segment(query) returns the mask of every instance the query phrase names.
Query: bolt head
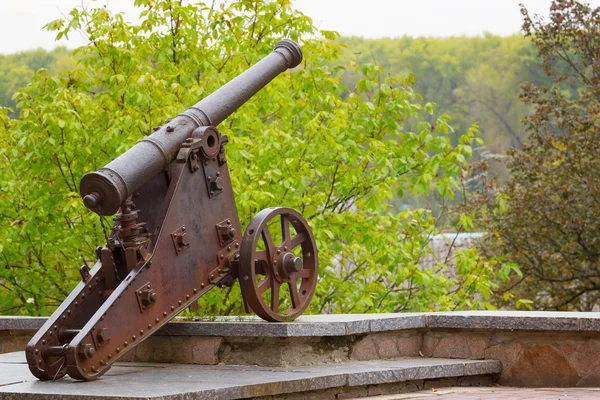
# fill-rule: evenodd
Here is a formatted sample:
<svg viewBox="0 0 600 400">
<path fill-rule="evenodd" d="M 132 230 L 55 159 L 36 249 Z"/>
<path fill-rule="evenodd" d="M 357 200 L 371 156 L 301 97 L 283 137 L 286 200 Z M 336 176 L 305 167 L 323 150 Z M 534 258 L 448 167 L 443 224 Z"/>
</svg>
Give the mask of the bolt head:
<svg viewBox="0 0 600 400">
<path fill-rule="evenodd" d="M 155 289 L 146 289 L 142 291 L 141 292 L 141 301 L 143 306 L 148 307 L 152 305 L 156 302 L 157 298 L 157 293 L 153 290 Z"/>
<path fill-rule="evenodd" d="M 80 344 L 78 353 L 80 357 L 85 359 L 89 359 L 95 354 L 95 350 L 93 345 L 91 344 Z"/>
<path fill-rule="evenodd" d="M 109 331 L 108 328 L 101 328 L 96 331 L 96 338 L 99 343 L 105 343 L 109 341 L 110 339 Z"/>
</svg>

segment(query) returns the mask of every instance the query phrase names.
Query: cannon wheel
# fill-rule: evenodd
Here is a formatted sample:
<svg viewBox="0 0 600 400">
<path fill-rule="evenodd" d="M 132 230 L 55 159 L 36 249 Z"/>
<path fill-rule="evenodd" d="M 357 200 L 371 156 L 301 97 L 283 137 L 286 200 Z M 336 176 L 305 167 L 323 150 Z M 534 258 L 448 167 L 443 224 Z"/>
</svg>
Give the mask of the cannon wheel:
<svg viewBox="0 0 600 400">
<path fill-rule="evenodd" d="M 266 321 L 280 322 L 294 320 L 308 307 L 316 287 L 318 272 L 318 258 L 316 244 L 309 225 L 299 213 L 292 209 L 280 207 L 264 209 L 253 218 L 246 230 L 241 246 L 239 272 L 239 280 L 244 299 L 249 308 Z"/>
</svg>

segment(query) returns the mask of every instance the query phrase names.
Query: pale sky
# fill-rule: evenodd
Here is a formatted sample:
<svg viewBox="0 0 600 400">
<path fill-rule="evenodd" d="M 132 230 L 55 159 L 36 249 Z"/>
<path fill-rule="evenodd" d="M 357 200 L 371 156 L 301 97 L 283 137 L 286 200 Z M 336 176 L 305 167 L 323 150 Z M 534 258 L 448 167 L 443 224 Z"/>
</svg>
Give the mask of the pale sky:
<svg viewBox="0 0 600 400">
<path fill-rule="evenodd" d="M 521 21 L 518 3 L 524 3 L 531 12 L 547 15 L 552 0 L 338 0 L 294 0 L 295 7 L 311 17 L 318 28 L 337 31 L 343 35 L 351 35 L 368 37 L 431 36 L 476 35 L 486 32 L 503 35 L 508 35 L 520 31 Z M 111 10 L 125 12 L 128 20 L 136 21 L 139 13 L 133 6 L 133 0 L 0 0 L 0 53 L 7 53 L 39 47 L 50 49 L 56 46 L 53 33 L 47 32 L 41 28 L 48 22 L 68 13 L 72 8 L 87 4 L 108 5 Z M 73 34 L 69 41 L 64 40 L 59 43 L 73 48 L 83 44 L 83 39 Z M 600 0 L 587 0 L 592 6 L 600 6 Z"/>
</svg>

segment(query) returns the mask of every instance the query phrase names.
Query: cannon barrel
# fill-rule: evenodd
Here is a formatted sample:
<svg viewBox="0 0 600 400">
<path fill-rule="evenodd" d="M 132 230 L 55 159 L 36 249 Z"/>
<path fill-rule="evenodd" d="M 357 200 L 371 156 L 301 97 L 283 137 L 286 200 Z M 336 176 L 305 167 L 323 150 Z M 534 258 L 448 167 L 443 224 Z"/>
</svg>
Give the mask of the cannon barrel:
<svg viewBox="0 0 600 400">
<path fill-rule="evenodd" d="M 101 215 L 107 216 L 116 213 L 123 202 L 154 176 L 167 168 L 183 142 L 190 137 L 195 129 L 201 126 L 216 126 L 224 120 L 278 75 L 290 68 L 296 67 L 303 60 L 300 46 L 292 40 L 284 39 L 275 46 L 274 51 L 244 72 L 170 121 L 155 132 L 135 145 L 103 168 L 85 175 L 80 181 L 80 193 L 87 208 Z"/>
</svg>

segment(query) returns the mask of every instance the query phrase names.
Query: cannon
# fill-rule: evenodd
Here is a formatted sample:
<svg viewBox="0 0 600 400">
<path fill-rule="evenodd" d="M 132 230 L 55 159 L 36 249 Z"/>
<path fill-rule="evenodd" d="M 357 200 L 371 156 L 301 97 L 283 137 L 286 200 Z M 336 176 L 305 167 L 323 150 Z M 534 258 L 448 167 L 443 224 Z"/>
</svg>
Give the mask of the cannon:
<svg viewBox="0 0 600 400">
<path fill-rule="evenodd" d="M 96 248 L 97 261 L 91 269 L 86 265 L 80 268 L 81 281 L 26 346 L 26 355 L 30 371 L 41 380 L 55 380 L 67 375 L 78 380 L 96 380 L 108 370 L 112 364 L 188 307 L 198 306 L 197 299 L 214 287 L 230 286 L 239 281 L 246 310 L 272 322 L 293 320 L 307 308 L 315 290 L 318 272 L 317 248 L 310 227 L 303 217 L 293 209 L 281 207 L 263 209 L 249 223 L 242 235 L 225 153 L 228 138 L 217 130 L 218 125 L 279 74 L 298 65 L 302 59 L 301 49 L 295 42 L 285 39 L 278 43 L 270 54 L 228 83 L 160 127 L 101 169 L 87 174 L 80 181 L 80 191 L 85 207 L 102 216 L 116 215 L 106 246 Z"/>
</svg>

